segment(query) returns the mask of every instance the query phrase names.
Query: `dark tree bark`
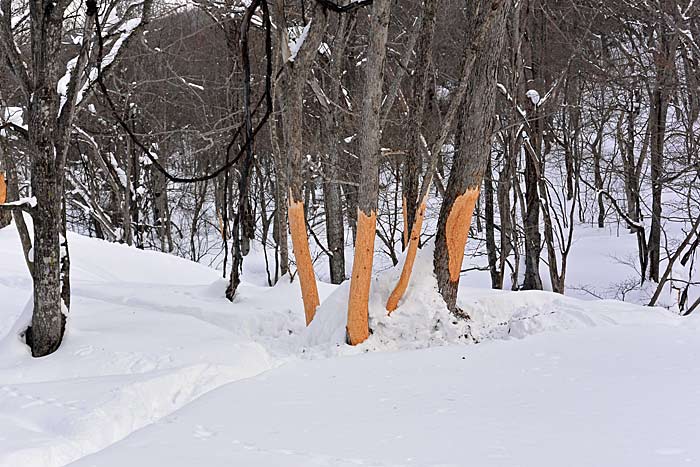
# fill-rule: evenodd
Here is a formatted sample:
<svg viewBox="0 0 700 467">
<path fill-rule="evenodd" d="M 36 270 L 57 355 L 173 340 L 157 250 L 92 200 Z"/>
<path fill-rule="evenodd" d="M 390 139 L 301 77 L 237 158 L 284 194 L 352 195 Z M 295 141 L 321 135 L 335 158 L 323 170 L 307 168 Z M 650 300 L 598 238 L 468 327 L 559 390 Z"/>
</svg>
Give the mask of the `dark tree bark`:
<svg viewBox="0 0 700 467">
<path fill-rule="evenodd" d="M 422 154 L 426 152 L 425 143 L 424 117 L 431 85 L 432 54 L 437 18 L 437 8 L 438 0 L 424 0 L 423 5 L 423 15 L 420 32 L 417 40 L 412 89 L 413 104 L 410 112 L 407 128 L 407 149 L 403 165 L 402 184 L 404 215 L 404 234 L 402 238 L 402 246 L 404 250 L 408 247 L 409 236 L 416 218 L 416 213 L 422 201 L 419 194 L 423 161 Z"/>
<path fill-rule="evenodd" d="M 542 244 L 540 229 L 540 199 L 538 174 L 543 171 L 543 162 L 540 158 L 542 151 L 544 124 L 544 118 L 538 111 L 538 107 L 528 95 L 528 126 L 530 130 L 530 144 L 534 149 L 534 155 L 525 151 L 525 208 L 523 223 L 525 238 L 525 269 L 522 289 L 529 290 L 542 290 L 542 282 L 539 269 Z M 544 20 L 540 0 L 532 0 L 527 2 L 527 7 L 523 12 L 526 16 L 528 45 L 529 59 L 527 60 L 533 83 L 542 84 L 542 72 L 544 45 Z"/>
<path fill-rule="evenodd" d="M 499 289 L 502 287 L 502 271 L 499 267 L 497 247 L 495 237 L 495 218 L 494 195 L 492 175 L 493 171 L 490 155 L 487 160 L 486 172 L 484 179 L 484 190 L 483 194 L 484 198 L 485 224 L 485 232 L 488 262 L 492 288 Z"/>
<path fill-rule="evenodd" d="M 337 107 L 340 97 L 343 73 L 346 61 L 345 56 L 349 35 L 353 29 L 354 20 L 347 14 L 338 15 L 338 28 L 335 41 L 337 45 L 332 52 L 334 56 L 330 68 L 330 85 L 326 87 L 328 91 L 328 100 L 321 95 L 317 97 L 327 117 L 321 119 L 325 143 L 328 152 L 326 162 L 323 167 L 324 171 L 323 191 L 326 222 L 326 235 L 330 254 L 329 263 L 331 282 L 335 284 L 341 284 L 345 279 L 345 238 L 340 180 L 341 153 L 338 144 L 340 136 L 340 117 Z"/>
<path fill-rule="evenodd" d="M 660 2 L 659 9 L 651 13 L 658 16 L 657 23 L 650 33 L 653 44 L 653 52 L 655 79 L 651 91 L 651 104 L 649 124 L 650 134 L 650 174 L 652 189 L 652 203 L 651 224 L 648 245 L 649 260 L 648 264 L 649 272 L 649 279 L 659 282 L 661 247 L 662 197 L 664 181 L 664 148 L 666 136 L 667 114 L 674 88 L 676 48 L 679 40 L 678 33 L 667 24 L 667 18 L 673 18 L 678 12 L 676 2 Z"/>
</svg>

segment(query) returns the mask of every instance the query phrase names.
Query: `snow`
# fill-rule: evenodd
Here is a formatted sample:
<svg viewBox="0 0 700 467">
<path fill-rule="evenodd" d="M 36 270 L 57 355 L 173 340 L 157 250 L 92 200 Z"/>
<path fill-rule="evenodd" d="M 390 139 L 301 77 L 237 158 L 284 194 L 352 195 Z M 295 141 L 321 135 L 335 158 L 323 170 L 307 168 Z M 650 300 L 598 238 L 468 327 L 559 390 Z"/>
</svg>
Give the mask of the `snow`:
<svg viewBox="0 0 700 467">
<path fill-rule="evenodd" d="M 6 206 L 17 206 L 19 207 L 24 206 L 28 206 L 31 208 L 35 208 L 37 204 L 37 199 L 34 197 L 23 197 L 16 201 L 4 203 L 3 205 Z"/>
<path fill-rule="evenodd" d="M 197 90 L 202 91 L 204 90 L 204 87 L 188 81 L 181 77 L 180 79 L 184 84 Z"/>
<path fill-rule="evenodd" d="M 293 28 L 290 31 L 290 35 L 294 38 L 288 45 L 290 53 L 289 61 L 293 62 L 296 58 L 308 35 L 313 20 L 311 19 L 303 28 L 300 32 Z"/>
<path fill-rule="evenodd" d="M 531 89 L 526 92 L 526 97 L 528 97 L 532 103 L 532 104 L 536 106 L 539 104 L 540 100 L 540 96 L 537 90 L 533 89 Z"/>
<path fill-rule="evenodd" d="M 21 107 L 15 107 L 12 106 L 8 107 L 2 107 L 2 116 L 1 120 L 8 123 L 17 125 L 26 129 L 26 126 L 23 121 L 23 111 Z"/>
<path fill-rule="evenodd" d="M 295 362 L 256 378 L 224 386 L 204 396 L 187 407 L 98 454 L 81 459 L 74 467 L 116 467 L 125 465 L 210 466 L 244 465 L 248 467 L 289 466 L 480 466 L 666 466 L 697 465 L 700 460 L 698 413 L 700 409 L 696 355 L 687 354 L 690 346 L 697 350 L 696 332 L 662 325 L 656 338 L 668 345 L 650 346 L 648 329 L 632 328 L 623 333 L 611 328 L 577 334 L 539 335 L 524 341 L 510 341 L 467 347 L 442 347 L 413 352 L 377 353 L 344 358 Z"/>
<path fill-rule="evenodd" d="M 458 304 L 473 319 L 468 323 L 453 319 L 441 301 L 431 269 L 431 247 L 420 250 L 408 292 L 390 318 L 383 307 L 401 269 L 390 268 L 374 276 L 370 301 L 371 339 L 358 347 L 344 344 L 348 286 L 319 285 L 322 303 L 311 326 L 306 329 L 298 283 L 284 278 L 272 289 L 248 282 L 261 272 L 246 270 L 240 292 L 232 304 L 222 297 L 226 282 L 217 271 L 179 258 L 70 234 L 73 298 L 63 347 L 49 357 L 33 359 L 19 337 L 31 315 L 31 283 L 13 226 L 0 231 L 0 466 L 214 466 L 481 466 L 672 466 L 700 464 L 700 366 L 700 317 L 681 318 L 667 311 L 609 300 L 586 301 L 545 292 L 507 292 L 476 288 L 468 274 L 459 289 Z"/>
<path fill-rule="evenodd" d="M 27 126 L 24 122 L 24 115 L 22 107 L 12 107 L 14 106 L 4 107 L 0 106 L 0 124 L 10 124 L 26 130 Z M 7 136 L 8 131 L 4 130 L 0 130 L 0 136 Z"/>
</svg>

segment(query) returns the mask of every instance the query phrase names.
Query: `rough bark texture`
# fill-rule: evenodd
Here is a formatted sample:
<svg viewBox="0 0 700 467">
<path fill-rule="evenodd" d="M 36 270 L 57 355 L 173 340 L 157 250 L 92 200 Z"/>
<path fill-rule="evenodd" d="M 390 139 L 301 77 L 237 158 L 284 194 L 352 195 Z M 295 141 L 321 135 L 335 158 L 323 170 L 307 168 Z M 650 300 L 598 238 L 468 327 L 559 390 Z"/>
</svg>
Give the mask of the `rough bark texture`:
<svg viewBox="0 0 700 467">
<path fill-rule="evenodd" d="M 63 192 L 64 147 L 56 144 L 62 139 L 56 124 L 56 117 L 59 113 L 59 98 L 56 87 L 59 76 L 57 57 L 61 47 L 63 9 L 54 7 L 55 2 L 30 2 L 32 56 L 34 97 L 29 104 L 29 146 L 32 153 L 32 192 L 38 202 L 33 216 L 34 224 L 34 239 L 33 243 L 34 263 L 33 279 L 34 287 L 34 306 L 31 328 L 26 337 L 35 357 L 47 355 L 55 351 L 61 343 L 65 327 L 65 314 L 61 301 L 61 265 L 59 236 L 62 230 L 61 211 Z"/>
<path fill-rule="evenodd" d="M 368 301 L 373 259 L 376 227 L 376 213 L 378 196 L 380 137 L 380 115 L 386 53 L 391 4 L 391 0 L 374 0 L 372 7 L 372 13 L 366 69 L 365 90 L 362 111 L 362 127 L 360 131 L 360 151 L 361 171 L 357 218 L 357 230 L 355 246 L 355 254 L 350 286 L 350 299 L 348 305 L 347 336 L 349 343 L 353 345 L 363 342 L 369 336 L 368 321 Z"/>
<path fill-rule="evenodd" d="M 492 167 L 490 155 L 487 161 L 487 165 L 484 183 L 485 211 L 485 233 L 487 250 L 487 254 L 492 288 L 497 289 L 501 288 L 502 281 L 502 272 L 499 268 L 497 247 L 495 239 L 495 214 Z"/>
<path fill-rule="evenodd" d="M 64 29 L 64 16 L 70 2 L 63 1 L 43 0 L 29 2 L 29 22 L 28 33 L 30 40 L 28 68 L 7 28 L 0 37 L 0 45 L 11 64 L 10 68 L 21 88 L 26 99 L 26 115 L 28 123 L 28 152 L 31 158 L 32 193 L 37 203 L 32 212 L 34 223 L 33 258 L 34 307 L 31 326 L 26 335 L 34 356 L 38 357 L 50 354 L 58 348 L 62 340 L 69 303 L 69 261 L 63 216 L 64 176 L 65 162 L 80 92 L 87 79 L 86 70 L 95 29 L 97 6 L 95 2 L 87 1 L 82 36 L 82 44 L 75 57 L 74 68 L 63 95 L 58 94 L 58 83 L 65 70 Z M 151 0 L 145 0 L 142 5 L 142 27 L 150 14 Z M 10 17 L 10 1 L 0 1 L 4 18 Z"/>
<path fill-rule="evenodd" d="M 345 279 L 345 238 L 340 180 L 341 153 L 338 144 L 339 126 L 341 117 L 336 106 L 331 104 L 339 101 L 345 62 L 346 47 L 353 24 L 348 21 L 349 15 L 340 15 L 338 29 L 335 41 L 337 45 L 334 52 L 335 56 L 331 64 L 328 95 L 327 101 L 322 95 L 318 99 L 326 114 L 326 118 L 321 119 L 325 142 L 328 154 L 324 170 L 324 177 L 323 188 L 326 223 L 326 235 L 330 254 L 329 263 L 331 282 L 335 284 L 341 284 Z"/>
<path fill-rule="evenodd" d="M 286 153 L 281 150 L 280 145 L 280 139 L 278 127 L 278 122 L 273 113 L 270 117 L 270 135 L 274 158 L 276 180 L 275 187 L 275 226 L 273 232 L 279 254 L 279 274 L 282 276 L 288 273 L 289 265 L 288 240 L 287 203 L 287 194 L 289 189 L 287 179 L 287 172 Z M 277 88 L 273 80 L 272 87 L 272 100 L 274 105 L 277 105 Z"/>
<path fill-rule="evenodd" d="M 420 33 L 416 45 L 416 58 L 414 68 L 414 76 L 412 82 L 413 107 L 409 115 L 407 138 L 408 138 L 407 150 L 403 167 L 402 184 L 404 211 L 404 224 L 403 249 L 408 248 L 409 233 L 413 233 L 413 224 L 416 219 L 416 213 L 422 200 L 419 191 L 419 182 L 422 169 L 422 157 L 424 142 L 422 135 L 424 131 L 424 118 L 429 92 L 432 88 L 429 84 L 432 61 L 433 44 L 436 26 L 437 0 L 425 0 L 423 4 L 423 16 Z"/>
<path fill-rule="evenodd" d="M 652 94 L 651 111 L 649 127 L 651 136 L 650 153 L 650 166 L 652 190 L 652 211 L 650 232 L 648 244 L 649 261 L 648 265 L 649 271 L 649 279 L 658 282 L 660 269 L 662 197 L 663 185 L 663 155 L 666 132 L 666 123 L 669 104 L 669 95 L 672 76 L 672 47 L 667 38 L 662 34 L 658 44 L 655 56 L 656 66 L 656 82 Z"/>
<path fill-rule="evenodd" d="M 663 190 L 664 162 L 664 145 L 666 138 L 666 122 L 675 72 L 675 64 L 674 59 L 678 39 L 678 35 L 672 33 L 665 24 L 660 24 L 656 33 L 658 37 L 653 47 L 654 53 L 654 68 L 656 79 L 651 92 L 651 113 L 649 117 L 649 126 L 651 139 L 650 146 L 651 186 L 651 229 L 649 233 L 649 279 L 658 282 L 661 257 L 661 216 L 662 212 L 661 197 Z M 661 2 L 660 7 L 664 15 L 673 16 L 673 2 Z"/>
<path fill-rule="evenodd" d="M 17 170 L 14 160 L 2 146 L 2 141 L 0 141 L 0 158 L 6 170 L 6 176 L 5 180 L 7 193 L 6 198 L 6 202 L 10 202 L 19 200 L 19 183 L 17 177 Z M 11 213 L 13 219 L 22 245 L 24 258 L 29 271 L 33 276 L 33 263 L 30 257 L 30 253 L 32 246 L 32 239 L 25 221 L 23 211 L 15 209 Z M 0 210 L 0 213 L 9 211 Z"/>
<path fill-rule="evenodd" d="M 462 141 L 455 156 L 439 218 L 434 257 L 434 266 L 440 292 L 450 310 L 457 313 L 456 298 L 463 254 L 472 214 L 477 200 L 490 150 L 494 118 L 495 87 L 499 53 L 502 47 L 507 13 L 511 2 L 507 0 L 480 0 L 471 5 L 475 26 L 482 25 L 486 28 L 481 43 L 474 43 L 474 34 L 469 38 L 476 59 L 469 79 L 462 120 Z M 473 27 L 471 31 L 477 31 L 480 27 Z"/>
<path fill-rule="evenodd" d="M 541 245 L 540 222 L 540 198 L 538 178 L 540 164 L 537 137 L 540 133 L 541 118 L 535 116 L 530 123 L 535 139 L 533 146 L 536 150 L 535 155 L 526 151 L 525 176 L 525 200 L 526 208 L 524 215 L 523 223 L 525 238 L 525 270 L 522 288 L 526 290 L 542 290 L 542 284 L 539 269 Z"/>
<path fill-rule="evenodd" d="M 341 284 L 345 279 L 345 240 L 341 192 L 339 184 L 333 181 L 324 181 L 323 185 L 324 199 L 324 203 L 326 218 L 326 233 L 328 244 L 328 249 L 331 254 L 329 260 L 330 276 L 332 284 Z M 330 180 L 337 180 L 337 170 L 334 159 L 337 161 L 337 158 L 332 158 L 326 173 Z"/>
<path fill-rule="evenodd" d="M 534 149 L 534 155 L 525 151 L 525 210 L 523 214 L 523 225 L 525 237 L 525 270 L 522 288 L 526 290 L 542 290 L 542 283 L 539 269 L 542 244 L 540 229 L 540 198 L 538 178 L 538 174 L 542 172 L 543 164 L 541 159 L 543 136 L 545 122 L 544 117 L 533 102 L 531 98 L 527 97 L 528 122 L 530 143 Z M 529 87 L 533 85 L 546 86 L 543 78 L 545 27 L 546 20 L 541 6 L 542 1 L 528 1 L 521 11 L 523 15 L 525 39 L 522 46 L 526 48 L 525 61 L 528 66 L 530 81 Z M 520 79 L 526 78 L 524 73 Z"/>
</svg>

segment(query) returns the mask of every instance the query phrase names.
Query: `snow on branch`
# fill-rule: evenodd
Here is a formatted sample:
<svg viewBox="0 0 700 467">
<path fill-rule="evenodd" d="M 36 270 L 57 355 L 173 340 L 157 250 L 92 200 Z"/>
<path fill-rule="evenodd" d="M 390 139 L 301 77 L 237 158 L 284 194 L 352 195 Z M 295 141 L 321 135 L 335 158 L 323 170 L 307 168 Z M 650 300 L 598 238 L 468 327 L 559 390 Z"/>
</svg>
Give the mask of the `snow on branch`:
<svg viewBox="0 0 700 467">
<path fill-rule="evenodd" d="M 36 208 L 37 204 L 37 199 L 34 197 L 26 197 L 20 199 L 16 201 L 0 204 L 0 210 L 22 210 L 30 213 Z"/>
</svg>

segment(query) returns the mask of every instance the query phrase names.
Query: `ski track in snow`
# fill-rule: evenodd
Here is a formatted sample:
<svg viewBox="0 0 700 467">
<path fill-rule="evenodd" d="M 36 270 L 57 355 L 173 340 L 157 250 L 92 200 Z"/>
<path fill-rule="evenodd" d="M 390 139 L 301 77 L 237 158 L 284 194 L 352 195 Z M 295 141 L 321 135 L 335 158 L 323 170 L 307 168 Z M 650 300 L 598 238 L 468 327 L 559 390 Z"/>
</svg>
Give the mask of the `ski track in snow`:
<svg viewBox="0 0 700 467">
<path fill-rule="evenodd" d="M 501 436 L 492 423 L 505 419 L 513 437 L 519 435 L 507 412 L 494 422 L 487 411 L 477 409 L 479 399 L 496 412 L 502 409 L 486 396 L 495 390 L 515 412 L 523 411 L 522 424 L 539 423 L 529 401 L 485 384 L 474 389 L 480 394 L 465 396 L 472 386 L 446 378 L 447 388 L 437 389 L 420 378 L 416 390 L 415 366 L 437 381 L 456 370 L 433 357 L 469 359 L 467 365 L 477 365 L 464 375 L 507 382 L 514 366 L 497 367 L 505 357 L 525 366 L 541 359 L 543 366 L 530 369 L 540 378 L 555 378 L 561 363 L 574 357 L 552 351 L 551 341 L 590 340 L 593 347 L 601 334 L 603 346 L 615 338 L 609 327 L 627 326 L 639 341 L 629 340 L 632 348 L 655 335 L 648 326 L 656 326 L 676 339 L 676 350 L 697 361 L 698 346 L 683 347 L 700 325 L 688 326 L 675 336 L 681 320 L 669 313 L 611 301 L 585 302 L 544 292 L 510 293 L 460 287 L 459 304 L 473 318 L 469 324 L 455 322 L 442 306 L 430 269 L 430 249 L 421 250 L 409 291 L 394 316 L 387 318 L 383 305 L 401 269 L 393 268 L 374 278 L 369 314 L 374 333 L 366 343 L 354 348 L 344 345 L 344 324 L 347 283 L 337 288 L 319 284 L 323 302 L 310 329 L 305 329 L 298 285 L 282 281 L 274 288 L 243 284 L 233 305 L 221 297 L 226 284 L 216 271 L 169 255 L 141 251 L 71 234 L 73 301 L 67 335 L 60 350 L 48 358 L 32 359 L 17 336 L 29 316 L 25 304 L 32 290 L 13 228 L 0 230 L 0 291 L 5 309 L 0 309 L 0 466 L 61 466 L 77 461 L 76 466 L 147 465 L 199 465 L 197 456 L 210 456 L 207 465 L 283 466 L 437 466 L 465 465 L 440 451 L 440 442 L 457 442 L 439 426 L 463 429 L 465 438 L 481 439 L 468 424 L 457 421 L 474 415 L 492 436 L 475 452 L 491 462 L 477 465 L 523 465 L 506 446 L 491 443 Z M 700 461 L 679 442 L 650 447 L 651 467 Z M 428 450 L 439 451 L 431 457 L 415 447 L 423 422 L 421 401 L 430 401 Z M 509 338 L 504 344 L 464 347 L 453 344 Z M 546 347 L 523 360 L 518 352 L 532 344 Z M 697 371 L 679 365 L 674 369 L 687 377 L 700 381 Z M 537 453 L 526 443 L 515 450 L 524 459 Z M 413 455 L 402 457 L 387 447 L 389 440 Z M 547 340 L 527 338 L 520 348 L 518 339 L 548 331 Z M 393 402 L 407 406 L 407 415 L 390 410 Z M 535 396 L 539 391 L 528 378 L 522 382 Z M 317 401 L 319 407 L 303 425 L 310 406 Z M 377 425 L 353 441 L 354 431 Z M 368 447 L 366 453 L 351 446 L 360 442 Z M 442 350 L 424 348 L 452 343 Z M 385 371 L 397 365 L 405 371 Z M 567 382 L 561 391 L 574 391 Z M 610 360 L 625 358 L 620 352 Z M 357 404 L 347 402 L 357 394 Z M 166 464 L 158 456 L 171 457 Z M 473 361 L 482 354 L 485 362 Z M 399 423 L 386 423 L 398 416 Z M 410 433 L 393 433 L 398 428 Z"/>
</svg>

